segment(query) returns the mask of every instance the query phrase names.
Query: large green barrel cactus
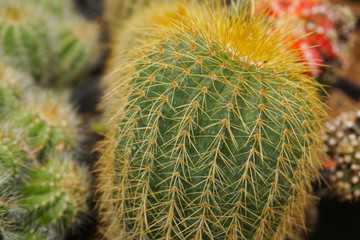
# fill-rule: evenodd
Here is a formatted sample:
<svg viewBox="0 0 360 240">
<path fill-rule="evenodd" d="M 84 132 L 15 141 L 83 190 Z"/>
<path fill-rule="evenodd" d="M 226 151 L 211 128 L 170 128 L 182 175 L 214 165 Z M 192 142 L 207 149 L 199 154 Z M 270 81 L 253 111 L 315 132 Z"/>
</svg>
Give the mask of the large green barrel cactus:
<svg viewBox="0 0 360 240">
<path fill-rule="evenodd" d="M 245 4 L 232 13 L 227 9 L 209 5 L 158 1 L 151 7 L 136 14 L 123 34 L 134 37 L 116 49 L 121 57 L 111 63 L 114 67 L 105 82 L 109 87 L 104 106 L 109 115 L 108 134 L 101 148 L 103 155 L 99 161 L 102 171 L 99 178 L 102 195 L 100 206 L 104 211 L 105 234 L 111 239 L 284 239 L 286 235 L 290 235 L 294 226 L 302 224 L 306 193 L 311 189 L 310 180 L 316 176 L 319 165 L 321 123 L 325 115 L 318 93 L 318 85 L 315 80 L 303 74 L 308 70 L 294 54 L 286 50 L 280 26 L 263 21 L 264 14 L 250 15 Z"/>
</svg>

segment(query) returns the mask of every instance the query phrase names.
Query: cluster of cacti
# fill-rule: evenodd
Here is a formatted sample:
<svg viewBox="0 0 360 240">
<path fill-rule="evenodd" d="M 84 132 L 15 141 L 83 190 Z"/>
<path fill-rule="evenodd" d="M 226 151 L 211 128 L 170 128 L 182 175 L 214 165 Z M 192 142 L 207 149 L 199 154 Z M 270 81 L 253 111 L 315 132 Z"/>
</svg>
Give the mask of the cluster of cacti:
<svg viewBox="0 0 360 240">
<path fill-rule="evenodd" d="M 63 84 L 71 81 L 78 80 L 80 75 L 90 69 L 96 61 L 99 55 L 97 50 L 99 30 L 96 24 L 88 21 L 79 16 L 76 12 L 70 0 L 58 1 L 42 0 L 44 1 L 4 0 L 0 2 L 0 31 L 1 35 L 0 54 L 1 62 L 15 66 L 24 71 L 31 73 L 36 81 L 44 85 L 55 84 Z"/>
<path fill-rule="evenodd" d="M 89 211 L 87 202 L 90 192 L 90 178 L 86 168 L 75 161 L 78 149 L 77 145 L 82 136 L 79 130 L 79 121 L 72 107 L 66 102 L 67 94 L 43 89 L 35 86 L 35 82 L 44 84 L 65 83 L 72 80 L 91 67 L 97 57 L 97 43 L 98 29 L 96 25 L 88 22 L 76 14 L 71 1 L 40 1 L 6 0 L 0 2 L 0 30 L 2 38 L 0 48 L 0 176 L 0 223 L 0 239 L 35 239 L 63 239 L 66 230 L 75 226 Z"/>
<path fill-rule="evenodd" d="M 75 160 L 76 144 L 80 137 L 78 126 L 79 122 L 71 106 L 65 102 L 65 98 L 48 90 L 38 88 L 31 83 L 31 77 L 16 71 L 10 67 L 2 66 L 0 70 L 0 80 L 1 98 L 7 100 L 1 102 L 0 123 L 0 196 L 1 200 L 0 217 L 1 224 L 0 239 L 61 239 L 67 229 L 83 218 L 82 214 L 87 214 L 89 210 L 86 202 L 89 196 L 90 182 L 86 167 L 77 164 Z"/>
<path fill-rule="evenodd" d="M 324 136 L 324 147 L 329 159 L 325 160 L 325 166 L 331 173 L 329 180 L 331 188 L 333 189 L 336 196 L 341 200 L 359 201 L 360 197 L 360 111 L 356 112 L 345 112 L 331 121 L 326 123 L 327 132 Z"/>
<path fill-rule="evenodd" d="M 282 33 L 284 25 L 275 26 L 273 21 L 265 21 L 266 16 L 264 12 L 251 13 L 247 4 L 234 1 L 227 7 L 208 0 L 205 4 L 194 1 L 160 1 L 151 2 L 150 7 L 134 9 L 135 14 L 120 32 L 108 74 L 103 83 L 108 87 L 103 105 L 109 117 L 107 136 L 98 149 L 103 153 L 98 163 L 101 172 L 99 178 L 99 189 L 102 193 L 99 206 L 103 213 L 104 234 L 109 239 L 283 239 L 292 233 L 293 227 L 302 225 L 307 191 L 311 190 L 310 181 L 316 177 L 321 163 L 320 136 L 325 115 L 318 93 L 319 84 L 312 78 L 305 74 L 309 69 L 296 54 L 286 49 L 294 42 Z M 285 41 L 289 41 L 288 46 L 283 46 Z"/>
<path fill-rule="evenodd" d="M 351 11 L 348 7 L 330 3 L 326 0 L 261 0 L 256 2 L 259 9 L 265 6 L 269 6 L 270 15 L 274 18 L 287 21 L 289 22 L 289 28 L 294 28 L 291 34 L 294 38 L 298 38 L 292 49 L 298 49 L 298 53 L 302 56 L 307 64 L 315 69 L 309 73 L 313 76 L 317 77 L 321 82 L 330 83 L 335 81 L 337 74 L 348 66 L 351 47 L 355 37 L 354 33 L 356 20 Z M 324 67 L 320 64 L 331 64 L 331 68 Z M 301 37 L 307 35 L 306 37 Z"/>
</svg>

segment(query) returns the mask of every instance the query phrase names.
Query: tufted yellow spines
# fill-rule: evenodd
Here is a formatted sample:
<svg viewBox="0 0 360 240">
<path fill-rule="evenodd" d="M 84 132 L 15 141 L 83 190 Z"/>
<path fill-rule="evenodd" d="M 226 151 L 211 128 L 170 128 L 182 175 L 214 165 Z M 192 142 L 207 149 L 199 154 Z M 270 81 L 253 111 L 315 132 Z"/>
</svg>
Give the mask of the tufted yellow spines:
<svg viewBox="0 0 360 240">
<path fill-rule="evenodd" d="M 318 93 L 319 86 L 316 81 L 304 74 L 308 70 L 292 52 L 286 51 L 286 46 L 282 46 L 285 36 L 280 34 L 282 27 L 270 22 L 263 22 L 264 13 L 250 14 L 245 5 L 232 9 L 226 9 L 216 5 L 174 1 L 169 4 L 159 0 L 153 6 L 138 13 L 127 28 L 122 31 L 123 40 L 116 49 L 109 76 L 104 82 L 109 87 L 103 104 L 109 116 L 108 133 L 100 148 L 103 154 L 98 164 L 101 170 L 99 178 L 101 193 L 100 207 L 104 212 L 104 224 L 110 226 L 104 230 L 109 239 L 283 239 L 290 234 L 293 226 L 302 223 L 306 192 L 310 190 L 310 179 L 316 176 L 319 165 L 321 124 L 325 115 Z"/>
</svg>

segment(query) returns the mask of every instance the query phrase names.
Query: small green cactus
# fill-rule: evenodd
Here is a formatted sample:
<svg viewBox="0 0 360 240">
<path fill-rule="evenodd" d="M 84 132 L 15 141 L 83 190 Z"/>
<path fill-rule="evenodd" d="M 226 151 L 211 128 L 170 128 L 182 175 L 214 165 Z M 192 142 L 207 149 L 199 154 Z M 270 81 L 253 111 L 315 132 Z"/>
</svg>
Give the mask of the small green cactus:
<svg viewBox="0 0 360 240">
<path fill-rule="evenodd" d="M 81 77 L 80 75 L 86 73 L 86 71 L 90 69 L 98 59 L 99 53 L 98 47 L 99 29 L 97 24 L 86 20 L 80 17 L 74 16 L 70 19 L 64 20 L 54 25 L 55 29 L 57 27 L 56 33 L 57 35 L 54 42 L 54 50 L 57 56 L 57 76 L 53 81 L 58 83 L 71 82 L 75 79 Z"/>
<path fill-rule="evenodd" d="M 308 70 L 295 55 L 282 46 L 285 37 L 281 35 L 281 25 L 275 28 L 273 23 L 264 21 L 263 13 L 251 16 L 246 5 L 233 9 L 227 9 L 217 5 L 192 4 L 187 1 L 157 1 L 153 6 L 136 14 L 127 29 L 123 30 L 124 37 L 135 36 L 115 49 L 120 57 L 111 63 L 110 76 L 104 81 L 109 87 L 104 105 L 110 118 L 107 137 L 102 144 L 102 156 L 99 163 L 103 170 L 99 178 L 102 195 L 100 206 L 105 212 L 103 221 L 110 226 L 105 231 L 109 239 L 283 239 L 292 232 L 293 226 L 301 224 L 306 204 L 306 193 L 311 189 L 310 182 L 316 175 L 321 163 L 319 158 L 321 125 L 325 115 L 318 93 L 319 84 L 312 78 L 304 74 Z M 234 14 L 229 15 L 229 10 L 234 10 Z"/>
<path fill-rule="evenodd" d="M 42 89 L 33 89 L 32 93 L 27 95 L 27 102 L 26 106 L 14 110 L 9 117 L 16 125 L 24 130 L 24 137 L 26 138 L 31 149 L 37 152 L 42 156 L 46 152 L 52 149 L 62 152 L 70 150 L 71 151 L 75 151 L 77 142 L 81 138 L 78 129 L 79 121 L 71 105 L 66 103 L 67 100 L 65 95 L 61 95 Z"/>
<path fill-rule="evenodd" d="M 27 210 L 26 222 L 34 229 L 43 231 L 48 233 L 56 232 L 60 234 L 72 224 L 79 220 L 80 215 L 89 211 L 88 207 L 86 203 L 89 195 L 90 180 L 88 174 L 83 166 L 78 166 L 69 156 L 65 157 L 62 155 L 55 155 L 49 157 L 44 165 L 33 168 L 30 173 L 26 182 L 20 190 L 22 197 L 20 203 L 23 208 Z"/>
<path fill-rule="evenodd" d="M 85 73 L 95 63 L 99 56 L 98 45 L 99 28 L 97 24 L 87 21 L 77 14 L 70 1 L 54 1 L 44 0 L 40 1 L 7 0 L 0 2 L 0 31 L 1 35 L 0 54 L 1 62 L 17 67 L 24 71 L 32 74 L 35 80 L 43 85 L 60 84 L 66 83 L 77 80 L 80 75 Z M 58 4 L 52 5 L 53 2 Z"/>
<path fill-rule="evenodd" d="M 1 35 L 0 56 L 2 62 L 18 67 L 22 70 L 30 73 L 39 81 L 46 81 L 50 78 L 51 68 L 53 61 L 50 51 L 49 37 L 46 20 L 42 18 L 34 16 L 33 9 L 26 5 L 25 7 L 15 1 L 14 2 L 6 0 L 0 2 L 0 31 Z"/>
</svg>

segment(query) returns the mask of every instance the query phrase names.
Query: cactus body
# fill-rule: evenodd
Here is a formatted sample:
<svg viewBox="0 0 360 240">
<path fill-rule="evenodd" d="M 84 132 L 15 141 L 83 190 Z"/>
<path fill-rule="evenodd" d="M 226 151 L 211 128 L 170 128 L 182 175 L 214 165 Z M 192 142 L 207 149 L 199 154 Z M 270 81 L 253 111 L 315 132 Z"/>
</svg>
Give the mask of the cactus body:
<svg viewBox="0 0 360 240">
<path fill-rule="evenodd" d="M 262 22 L 263 15 L 249 18 L 245 5 L 228 18 L 227 9 L 207 8 L 200 4 L 166 4 L 162 3 L 140 13 L 134 18 L 136 22 L 127 33 L 137 37 L 116 50 L 125 57 L 114 62 L 118 69 L 113 69 L 107 82 L 110 86 L 105 103 L 108 113 L 112 114 L 107 139 L 103 144 L 103 155 L 99 162 L 103 167 L 100 184 L 103 195 L 101 207 L 113 209 L 115 217 L 107 232 L 110 239 L 283 239 L 303 215 L 306 191 L 310 188 L 310 176 L 316 173 L 320 163 L 318 153 L 320 124 L 324 113 L 317 95 L 317 84 L 313 79 L 303 74 L 307 70 L 294 55 L 281 48 L 282 38 L 266 35 L 273 25 Z"/>
<path fill-rule="evenodd" d="M 20 203 L 27 211 L 27 218 L 28 222 L 34 229 L 38 229 L 50 233 L 53 231 L 61 233 L 65 229 L 78 220 L 79 214 L 89 211 L 86 203 L 88 197 L 89 181 L 89 177 L 84 169 L 78 166 L 68 157 L 65 158 L 60 155 L 58 156 L 50 157 L 44 165 L 33 168 L 31 173 L 27 181 L 21 189 L 22 195 L 22 199 Z"/>
<path fill-rule="evenodd" d="M 67 104 L 65 96 L 55 94 L 51 92 L 42 91 L 34 89 L 33 94 L 36 96 L 27 95 L 27 106 L 24 108 L 20 108 L 13 112 L 10 116 L 17 126 L 23 128 L 25 138 L 32 150 L 37 151 L 43 158 L 43 154 L 50 149 L 57 150 L 61 152 L 68 150 L 75 151 L 77 142 L 80 138 L 78 128 L 78 120 L 71 105 Z"/>
<path fill-rule="evenodd" d="M 21 69 L 32 74 L 34 78 L 40 81 L 43 81 L 49 78 L 52 60 L 50 52 L 49 36 L 47 29 L 47 23 L 41 18 L 37 17 L 33 17 L 30 7 L 22 7 L 18 4 L 7 3 L 7 1 L 1 3 L 0 24 L 1 40 L 0 51 L 1 61 L 20 68 Z"/>
<path fill-rule="evenodd" d="M 98 27 L 95 23 L 87 21 L 79 17 L 74 16 L 70 20 L 62 21 L 54 26 L 58 28 L 56 32 L 56 40 L 54 46 L 55 51 L 58 58 L 57 65 L 57 77 L 53 80 L 59 83 L 70 82 L 80 75 L 84 73 L 93 66 L 98 59 L 99 54 L 98 47 L 98 41 L 99 31 Z"/>
</svg>

